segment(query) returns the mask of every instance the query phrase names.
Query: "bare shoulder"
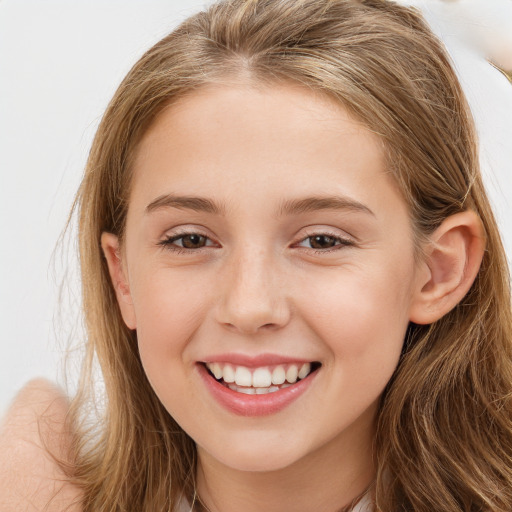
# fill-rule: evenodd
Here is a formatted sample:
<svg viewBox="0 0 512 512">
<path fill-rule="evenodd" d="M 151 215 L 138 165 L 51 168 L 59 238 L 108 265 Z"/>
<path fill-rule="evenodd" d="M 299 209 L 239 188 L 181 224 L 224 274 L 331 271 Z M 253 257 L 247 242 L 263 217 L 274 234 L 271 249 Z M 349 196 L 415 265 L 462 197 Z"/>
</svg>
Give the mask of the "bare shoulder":
<svg viewBox="0 0 512 512">
<path fill-rule="evenodd" d="M 45 379 L 36 379 L 29 382 L 16 396 L 0 426 L 0 511 L 5 512 L 64 512 L 79 512 L 81 508 L 78 504 L 80 495 L 77 489 L 70 483 L 61 467 L 55 460 L 71 463 L 70 450 L 73 435 L 67 425 L 68 400 L 59 388 Z"/>
</svg>

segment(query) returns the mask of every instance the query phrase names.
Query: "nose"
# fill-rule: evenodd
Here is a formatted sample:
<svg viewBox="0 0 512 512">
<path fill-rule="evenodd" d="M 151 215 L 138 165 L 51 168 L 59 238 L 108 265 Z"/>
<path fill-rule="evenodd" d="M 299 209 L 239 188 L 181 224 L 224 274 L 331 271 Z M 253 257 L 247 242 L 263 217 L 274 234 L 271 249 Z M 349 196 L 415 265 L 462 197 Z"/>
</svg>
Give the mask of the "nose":
<svg viewBox="0 0 512 512">
<path fill-rule="evenodd" d="M 286 325 L 290 318 L 290 310 L 285 295 L 285 289 L 282 276 L 271 257 L 257 247 L 252 250 L 248 249 L 242 254 L 234 255 L 231 261 L 227 263 L 219 276 L 221 283 L 219 287 L 221 294 L 221 299 L 218 304 L 217 319 L 221 324 L 230 329 L 246 334 L 254 334 L 261 331 L 277 329 Z"/>
</svg>

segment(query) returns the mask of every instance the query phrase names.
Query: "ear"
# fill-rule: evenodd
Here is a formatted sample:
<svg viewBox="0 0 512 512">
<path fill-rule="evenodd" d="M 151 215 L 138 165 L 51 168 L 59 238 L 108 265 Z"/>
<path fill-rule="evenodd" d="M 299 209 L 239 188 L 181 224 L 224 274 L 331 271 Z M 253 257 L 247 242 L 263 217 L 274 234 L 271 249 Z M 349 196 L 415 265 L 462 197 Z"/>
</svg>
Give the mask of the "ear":
<svg viewBox="0 0 512 512">
<path fill-rule="evenodd" d="M 431 236 L 424 250 L 425 255 L 418 272 L 418 278 L 410 312 L 410 321 L 419 324 L 429 324 L 439 319 L 456 306 L 463 298 L 469 290 L 479 270 L 485 249 L 485 239 L 482 224 L 477 214 L 472 209 L 447 217 Z"/>
<path fill-rule="evenodd" d="M 101 245 L 108 265 L 110 276 L 112 282 L 123 319 L 129 329 L 136 329 L 136 321 L 133 303 L 131 296 L 129 284 L 123 262 L 121 258 L 120 246 L 118 237 L 112 233 L 103 232 L 101 236 Z"/>
</svg>

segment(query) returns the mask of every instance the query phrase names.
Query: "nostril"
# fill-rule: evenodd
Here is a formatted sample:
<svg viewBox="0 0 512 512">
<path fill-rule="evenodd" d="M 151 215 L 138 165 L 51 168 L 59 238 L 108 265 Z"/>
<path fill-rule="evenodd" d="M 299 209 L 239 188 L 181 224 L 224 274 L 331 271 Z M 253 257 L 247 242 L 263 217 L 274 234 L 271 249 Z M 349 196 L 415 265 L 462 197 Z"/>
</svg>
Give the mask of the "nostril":
<svg viewBox="0 0 512 512">
<path fill-rule="evenodd" d="M 234 323 L 226 322 L 222 324 L 231 331 L 235 331 L 250 335 L 255 334 L 261 331 L 270 331 L 279 329 L 281 327 L 275 323 L 267 323 L 260 325 L 256 322 L 255 323 L 239 321 L 241 322 Z"/>
</svg>

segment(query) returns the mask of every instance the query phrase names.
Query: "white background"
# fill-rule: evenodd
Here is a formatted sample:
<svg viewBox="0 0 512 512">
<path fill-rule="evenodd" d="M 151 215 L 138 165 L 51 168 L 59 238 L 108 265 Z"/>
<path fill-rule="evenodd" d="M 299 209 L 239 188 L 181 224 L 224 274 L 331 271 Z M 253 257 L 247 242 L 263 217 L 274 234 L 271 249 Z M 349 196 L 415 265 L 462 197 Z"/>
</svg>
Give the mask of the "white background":
<svg viewBox="0 0 512 512">
<path fill-rule="evenodd" d="M 30 378 L 40 375 L 62 383 L 60 364 L 68 341 L 79 342 L 81 338 L 76 304 L 79 295 L 72 235 L 66 243 L 57 244 L 80 180 L 91 141 L 104 109 L 120 81 L 143 52 L 169 32 L 177 23 L 205 5 L 207 0 L 0 0 L 0 347 L 0 414 L 7 406 L 14 393 Z M 58 298 L 65 273 L 71 274 L 64 287 L 61 312 L 57 307 Z"/>
<path fill-rule="evenodd" d="M 72 232 L 67 243 L 58 243 L 81 175 L 92 138 L 106 104 L 124 75 L 143 52 L 173 28 L 177 22 L 204 5 L 208 1 L 188 0 L 0 0 L 0 321 L 1 325 L 0 394 L 0 415 L 18 388 L 33 376 L 42 376 L 63 383 L 59 368 L 68 342 L 80 343 L 81 333 L 76 305 L 79 294 Z M 482 60 L 461 53 L 462 73 L 476 103 L 486 159 L 492 161 L 494 171 L 487 166 L 487 178 L 503 225 L 507 231 L 509 254 L 512 247 L 512 185 L 512 144 L 512 87 Z M 64 287 L 59 286 L 67 274 L 68 278 Z"/>
</svg>

